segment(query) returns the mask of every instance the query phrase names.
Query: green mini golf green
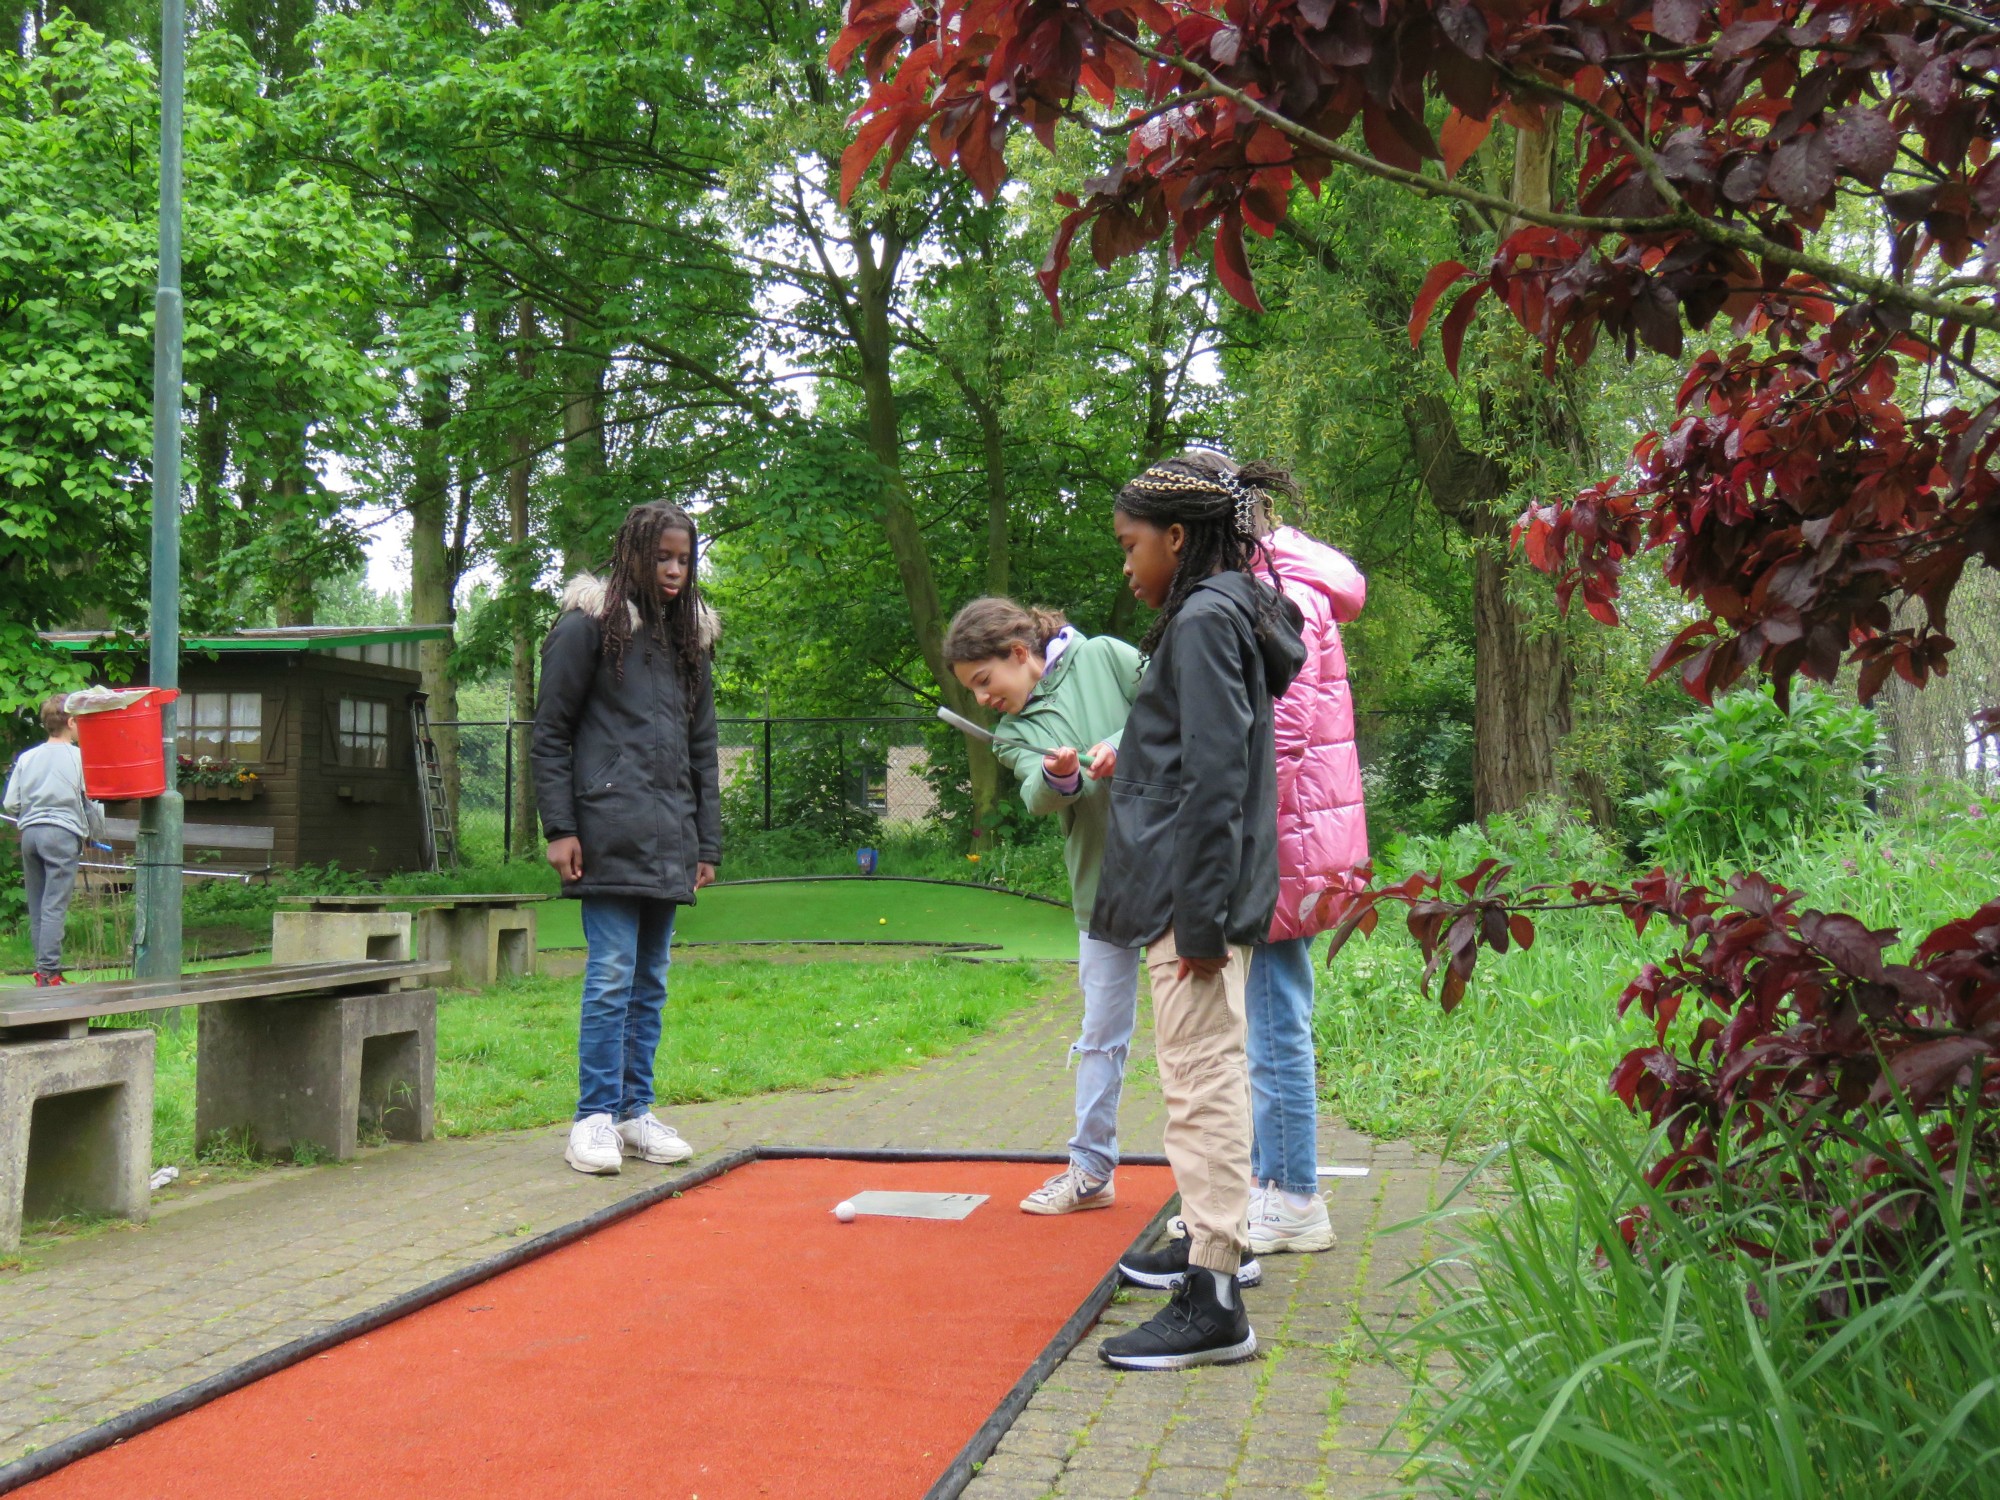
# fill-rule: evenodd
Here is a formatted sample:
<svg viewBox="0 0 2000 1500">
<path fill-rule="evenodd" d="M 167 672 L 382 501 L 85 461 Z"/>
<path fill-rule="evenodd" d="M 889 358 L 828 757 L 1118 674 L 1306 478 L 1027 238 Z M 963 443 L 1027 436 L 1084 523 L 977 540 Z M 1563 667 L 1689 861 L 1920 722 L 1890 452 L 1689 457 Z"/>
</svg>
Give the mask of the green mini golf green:
<svg viewBox="0 0 2000 1500">
<path fill-rule="evenodd" d="M 677 943 L 805 942 L 975 943 L 997 945 L 993 958 L 1074 960 L 1078 933 L 1069 908 L 987 887 L 882 877 L 840 879 L 775 880 L 722 884 L 702 892 L 697 905 L 680 912 L 674 932 Z M 560 900 L 538 906 L 539 946 L 547 950 L 584 947 L 578 903 Z"/>
</svg>

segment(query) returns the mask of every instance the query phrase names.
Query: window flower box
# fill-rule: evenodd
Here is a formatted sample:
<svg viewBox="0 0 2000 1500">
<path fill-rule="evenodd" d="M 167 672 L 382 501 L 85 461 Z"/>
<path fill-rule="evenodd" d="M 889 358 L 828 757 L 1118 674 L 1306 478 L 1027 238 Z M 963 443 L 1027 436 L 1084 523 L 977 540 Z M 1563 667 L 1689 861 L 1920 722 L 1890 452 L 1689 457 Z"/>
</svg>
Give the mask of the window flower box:
<svg viewBox="0 0 2000 1500">
<path fill-rule="evenodd" d="M 185 800 L 194 802 L 217 801 L 251 801 L 260 794 L 261 783 L 253 779 L 236 785 L 221 786 L 196 783 L 183 783 L 180 789 Z"/>
</svg>

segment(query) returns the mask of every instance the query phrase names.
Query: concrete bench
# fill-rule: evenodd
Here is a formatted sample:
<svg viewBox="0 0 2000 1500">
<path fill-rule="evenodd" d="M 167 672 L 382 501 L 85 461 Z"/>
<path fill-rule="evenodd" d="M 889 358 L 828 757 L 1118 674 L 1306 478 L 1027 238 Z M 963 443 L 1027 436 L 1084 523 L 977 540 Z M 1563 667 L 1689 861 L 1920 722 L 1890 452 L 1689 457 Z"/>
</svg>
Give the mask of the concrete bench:
<svg viewBox="0 0 2000 1500">
<path fill-rule="evenodd" d="M 537 972 L 537 926 L 534 905 L 551 898 L 536 893 L 454 894 L 430 896 L 385 894 L 285 897 L 280 905 L 303 909 L 278 913 L 274 919 L 274 958 L 302 961 L 363 956 L 354 948 L 357 940 L 381 944 L 380 955 L 389 957 L 395 937 L 395 917 L 413 920 L 412 938 L 416 958 L 450 963 L 450 983 L 460 988 L 481 988 L 506 978 L 529 976 Z"/>
<path fill-rule="evenodd" d="M 444 962 L 377 961 L 213 971 L 170 982 L 128 981 L 0 990 L 0 1250 L 18 1245 L 23 1216 L 76 1209 L 144 1220 L 151 1167 L 154 1037 L 150 1028 L 91 1028 L 91 1020 L 189 1006 L 198 1008 L 196 1134 L 198 1147 L 220 1136 L 240 1138 L 256 1152 L 296 1156 L 306 1151 L 340 1160 L 357 1154 L 364 1118 L 392 1139 L 427 1140 L 434 1134 L 435 989 L 410 987 L 444 974 Z"/>
</svg>

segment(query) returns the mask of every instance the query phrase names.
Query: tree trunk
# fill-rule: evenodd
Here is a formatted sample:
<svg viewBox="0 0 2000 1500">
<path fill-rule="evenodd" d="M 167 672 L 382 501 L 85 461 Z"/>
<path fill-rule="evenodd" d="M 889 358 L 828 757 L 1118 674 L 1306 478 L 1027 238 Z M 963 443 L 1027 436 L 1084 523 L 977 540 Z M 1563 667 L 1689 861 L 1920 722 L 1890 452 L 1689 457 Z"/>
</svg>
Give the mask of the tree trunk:
<svg viewBox="0 0 2000 1500">
<path fill-rule="evenodd" d="M 853 237 L 858 263 L 854 292 L 859 320 L 856 343 L 868 425 L 868 447 L 883 470 L 883 524 L 902 584 L 914 636 L 927 667 L 946 703 L 962 715 L 986 717 L 943 660 L 944 619 L 931 558 L 905 481 L 892 361 L 893 346 L 890 313 L 896 263 L 903 246 L 889 237 L 878 259 L 867 226 L 856 223 Z M 1000 767 L 989 747 L 967 739 L 975 838 L 986 843 L 988 821 L 999 799 Z"/>
<path fill-rule="evenodd" d="M 455 624 L 455 577 L 451 542 L 453 522 L 450 462 L 443 450 L 443 431 L 451 415 L 449 385 L 443 380 L 426 377 L 419 391 L 419 422 L 408 511 L 411 524 L 411 624 Z M 432 725 L 458 719 L 456 685 L 450 671 L 451 638 L 419 642 L 419 667 Z M 454 830 L 458 827 L 458 734 L 450 725 L 433 729 Z"/>
<path fill-rule="evenodd" d="M 997 406 L 990 402 L 982 402 L 977 408 L 984 447 L 988 504 L 986 590 L 990 595 L 1003 596 L 1008 592 L 1010 580 L 1009 517 L 1005 447 L 1006 437 Z"/>
<path fill-rule="evenodd" d="M 1511 552 L 1506 521 L 1488 510 L 1474 530 L 1477 546 L 1474 563 L 1475 685 L 1474 726 L 1474 813 L 1481 820 L 1493 813 L 1513 810 L 1558 789 L 1557 749 L 1571 727 L 1572 670 L 1561 631 L 1539 624 L 1508 597 L 1508 581 L 1518 564 Z"/>
<path fill-rule="evenodd" d="M 606 537 L 607 519 L 601 514 L 603 481 L 608 470 L 602 420 L 602 405 L 607 372 L 605 360 L 594 353 L 572 353 L 567 356 L 568 371 L 563 406 L 563 509 L 555 530 L 562 548 L 565 579 L 598 566 Z M 564 347 L 574 350 L 584 331 L 573 315 L 563 319 Z M 614 530 L 617 518 L 610 518 L 609 529 Z"/>
<path fill-rule="evenodd" d="M 984 396 L 973 405 L 982 431 L 988 499 L 986 592 L 996 597 L 1009 594 L 1011 559 L 1004 409 L 1004 318 L 991 233 L 982 240 L 981 248 L 987 274 L 983 279 L 987 364 Z"/>
<path fill-rule="evenodd" d="M 530 300 L 520 302 L 516 371 L 521 389 L 510 443 L 512 452 L 507 485 L 509 561 L 508 591 L 512 616 L 511 667 L 511 716 L 518 721 L 531 719 L 535 700 L 537 653 L 532 631 L 531 599 L 537 570 L 530 540 L 530 512 L 535 442 L 534 410 L 525 398 L 535 376 L 535 344 L 538 334 L 536 309 Z M 535 847 L 538 833 L 529 734 L 518 728 L 514 738 L 514 805 L 511 813 L 515 851 Z"/>
<path fill-rule="evenodd" d="M 1474 540 L 1474 816 L 1482 820 L 1558 789 L 1556 749 L 1570 728 L 1571 671 L 1560 631 L 1540 626 L 1508 596 L 1508 581 L 1520 563 L 1509 546 L 1509 522 L 1495 507 L 1509 490 L 1508 474 L 1486 454 L 1472 450 L 1461 438 L 1453 410 L 1441 397 L 1426 394 L 1407 404 L 1405 415 L 1422 480 L 1437 510 Z"/>
<path fill-rule="evenodd" d="M 311 626 L 316 618 L 315 571 L 310 560 L 288 555 L 280 560 L 274 591 L 275 616 L 279 626 Z M 273 506 L 279 515 L 295 521 L 309 500 L 311 478 L 306 467 L 305 435 L 302 427 L 297 433 L 287 433 L 280 439 L 284 445 L 283 467 L 274 485 Z"/>
<path fill-rule="evenodd" d="M 1171 417 L 1170 368 L 1170 262 L 1168 241 L 1163 240 L 1155 253 L 1144 361 L 1145 424 L 1139 452 L 1139 465 L 1148 467 L 1161 457 L 1168 439 Z M 1108 616 L 1106 633 L 1129 640 L 1133 637 L 1138 601 L 1121 576 Z"/>
</svg>

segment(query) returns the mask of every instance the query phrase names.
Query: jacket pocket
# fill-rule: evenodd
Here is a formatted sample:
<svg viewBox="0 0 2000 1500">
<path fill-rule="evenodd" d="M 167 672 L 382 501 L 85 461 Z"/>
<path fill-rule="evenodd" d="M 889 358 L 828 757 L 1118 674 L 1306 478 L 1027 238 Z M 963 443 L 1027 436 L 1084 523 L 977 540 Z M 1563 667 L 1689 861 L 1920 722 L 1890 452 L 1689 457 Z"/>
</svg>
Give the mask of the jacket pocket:
<svg viewBox="0 0 2000 1500">
<path fill-rule="evenodd" d="M 612 790 L 622 778 L 627 762 L 626 750 L 619 749 L 578 781 L 575 790 L 579 797 Z"/>
<path fill-rule="evenodd" d="M 1090 935 L 1125 946 L 1136 946 L 1159 935 L 1172 921 L 1174 883 L 1172 863 L 1174 832 L 1181 801 L 1181 789 L 1174 785 L 1119 779 L 1112 784 L 1105 858 Z"/>
</svg>

